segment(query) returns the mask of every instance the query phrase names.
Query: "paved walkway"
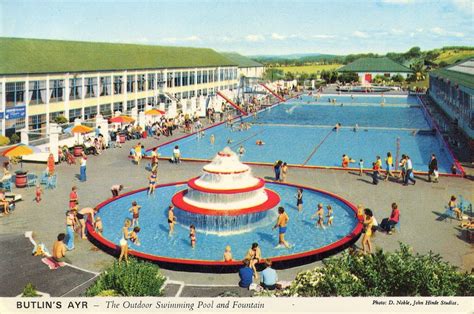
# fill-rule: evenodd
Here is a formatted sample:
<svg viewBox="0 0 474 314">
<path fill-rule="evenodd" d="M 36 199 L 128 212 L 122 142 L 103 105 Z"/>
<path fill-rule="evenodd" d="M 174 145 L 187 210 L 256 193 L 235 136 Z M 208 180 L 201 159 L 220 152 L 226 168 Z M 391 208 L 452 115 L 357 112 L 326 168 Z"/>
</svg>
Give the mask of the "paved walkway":
<svg viewBox="0 0 474 314">
<path fill-rule="evenodd" d="M 390 182 L 382 182 L 377 186 L 373 186 L 369 177 L 360 177 L 354 173 L 335 170 L 300 169 L 289 168 L 288 182 L 311 186 L 336 193 L 356 204 L 360 203 L 374 210 L 376 217 L 379 222 L 390 214 L 390 204 L 394 201 L 398 203 L 401 211 L 401 232 L 390 235 L 377 233 L 373 240 L 375 246 L 389 250 L 397 250 L 399 241 L 410 244 L 417 252 L 424 253 L 431 251 L 439 253 L 448 261 L 468 271 L 474 267 L 473 246 L 461 239 L 458 223 L 439 219 L 451 194 L 473 195 L 474 185 L 470 180 L 458 178 L 441 178 L 441 182 L 437 184 L 425 182 L 425 178 L 419 178 L 416 185 L 405 187 L 399 184 Z M 128 142 L 121 148 L 107 150 L 102 155 L 89 158 L 87 167 L 88 181 L 84 183 L 78 182 L 79 165 L 72 166 L 61 164 L 57 166 L 58 176 L 58 188 L 54 190 L 46 190 L 43 201 L 39 204 L 34 203 L 34 188 L 13 190 L 22 194 L 24 200 L 17 204 L 16 210 L 9 216 L 0 218 L 0 236 L 13 233 L 21 234 L 28 230 L 33 230 L 36 241 L 45 243 L 50 249 L 58 233 L 65 231 L 65 211 L 68 205 L 68 196 L 72 186 L 77 184 L 80 207 L 94 206 L 110 196 L 110 186 L 114 184 L 123 184 L 130 190 L 146 186 L 148 173 L 145 169 L 146 161 L 137 166 L 133 164 L 126 157 L 131 147 L 137 143 L 137 140 Z M 76 249 L 67 255 L 73 264 L 85 269 L 99 272 L 112 263 L 114 258 L 95 248 L 88 240 L 76 239 Z M 163 270 L 164 274 L 172 280 L 184 282 L 188 285 L 235 285 L 238 280 L 237 274 L 209 274 L 178 272 Z M 203 163 L 193 162 L 185 162 L 177 166 L 161 160 L 159 175 L 159 183 L 165 183 L 186 180 L 200 173 Z M 221 287 L 215 290 L 190 286 L 182 289 L 184 295 L 202 295 L 213 296 L 233 290 Z M 319 262 L 278 272 L 281 280 L 292 280 L 299 271 L 317 266 Z M 265 166 L 252 166 L 254 175 L 271 179 L 273 175 L 272 168 Z M 169 140 L 168 138 L 158 140 L 150 138 L 142 141 L 147 148 Z M 23 168 L 38 173 L 46 167 L 39 164 L 25 164 Z M 9 273 L 7 280 L 13 280 L 19 275 L 15 272 Z M 6 263 L 16 263 L 2 258 Z M 315 210 L 306 206 L 305 210 Z M 168 295 L 176 295 L 172 290 Z"/>
</svg>

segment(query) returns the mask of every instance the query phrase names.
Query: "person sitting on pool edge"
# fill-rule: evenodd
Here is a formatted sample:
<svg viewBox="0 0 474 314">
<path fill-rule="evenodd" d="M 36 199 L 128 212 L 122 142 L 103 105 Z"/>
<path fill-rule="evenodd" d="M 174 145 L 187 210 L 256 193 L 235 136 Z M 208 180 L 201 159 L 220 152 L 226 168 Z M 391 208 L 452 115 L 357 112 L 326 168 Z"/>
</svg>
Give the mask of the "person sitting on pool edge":
<svg viewBox="0 0 474 314">
<path fill-rule="evenodd" d="M 258 243 L 254 242 L 251 247 L 248 251 L 244 259 L 248 259 L 250 264 L 249 264 L 251 269 L 252 267 L 254 274 L 255 278 L 258 279 L 258 274 L 255 265 L 260 261 L 261 257 L 261 251 L 259 247 L 258 248 Z"/>
<path fill-rule="evenodd" d="M 341 123 L 337 122 L 339 123 L 336 123 L 336 124 L 333 128 L 332 130 L 338 132 L 338 130 L 342 127 Z"/>
<path fill-rule="evenodd" d="M 252 269 L 249 265 L 250 265 L 250 260 L 246 258 L 246 259 L 243 260 L 243 265 L 244 265 L 239 271 L 239 276 L 240 280 L 239 283 L 239 287 L 245 288 L 249 288 L 253 281 L 253 275 L 254 273 Z"/>
</svg>

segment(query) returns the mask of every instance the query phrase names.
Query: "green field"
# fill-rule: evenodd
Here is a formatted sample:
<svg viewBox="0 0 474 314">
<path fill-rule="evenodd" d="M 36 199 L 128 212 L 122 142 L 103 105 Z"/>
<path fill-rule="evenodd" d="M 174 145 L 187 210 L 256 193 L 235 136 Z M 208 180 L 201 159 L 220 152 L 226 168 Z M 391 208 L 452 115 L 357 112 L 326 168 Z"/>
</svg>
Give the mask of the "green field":
<svg viewBox="0 0 474 314">
<path fill-rule="evenodd" d="M 341 64 L 330 64 L 326 65 L 315 65 L 293 66 L 287 66 L 273 67 L 276 69 L 280 69 L 284 71 L 286 74 L 286 72 L 299 73 L 305 73 L 310 74 L 315 73 L 319 71 L 326 70 L 333 70 L 338 68 L 342 66 Z"/>
<path fill-rule="evenodd" d="M 465 59 L 470 57 L 474 57 L 474 49 L 472 50 L 453 50 L 449 49 L 451 50 L 442 51 L 440 55 L 434 61 L 438 64 L 443 61 L 444 61 L 448 64 L 450 64 L 454 63 L 458 60 L 460 60 Z"/>
</svg>

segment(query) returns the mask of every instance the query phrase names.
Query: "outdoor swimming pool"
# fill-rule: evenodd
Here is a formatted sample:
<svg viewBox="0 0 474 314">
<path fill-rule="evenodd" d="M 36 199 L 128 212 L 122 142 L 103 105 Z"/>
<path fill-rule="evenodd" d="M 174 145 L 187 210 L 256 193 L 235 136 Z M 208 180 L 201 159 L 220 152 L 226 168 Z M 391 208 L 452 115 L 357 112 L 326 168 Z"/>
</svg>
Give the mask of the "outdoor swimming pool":
<svg viewBox="0 0 474 314">
<path fill-rule="evenodd" d="M 246 117 L 242 121 L 252 123 L 250 130 L 240 131 L 232 130 L 223 125 L 206 130 L 203 138 L 198 138 L 196 134 L 158 148 L 162 157 L 171 157 L 174 146 L 178 144 L 183 158 L 210 160 L 220 150 L 228 145 L 236 152 L 242 144 L 246 152 L 241 158 L 244 162 L 273 163 L 278 159 L 294 165 L 340 167 L 343 153 L 357 161 L 351 167 L 358 167 L 358 160 L 363 159 L 365 168 L 370 168 L 377 155 L 384 159 L 388 151 L 396 158 L 398 138 L 400 145 L 399 154 L 408 154 L 412 160 L 415 171 L 427 171 L 431 153 L 437 154 L 440 172 L 449 173 L 453 159 L 442 143 L 438 135 L 430 133 L 430 123 L 425 117 L 421 106 L 414 97 L 384 97 L 385 105 L 381 106 L 381 96 L 345 96 L 323 95 L 317 103 L 314 96 L 306 96 L 283 103 L 259 113 L 257 119 Z M 337 132 L 332 131 L 333 126 L 339 122 L 343 127 Z M 336 105 L 328 103 L 327 98 L 336 98 Z M 209 143 L 211 133 L 215 138 L 214 146 Z M 256 140 L 261 140 L 266 144 L 262 146 L 256 145 Z M 356 123 L 359 127 L 356 133 L 353 129 Z M 234 127 L 239 126 L 239 120 L 235 120 Z M 413 136 L 413 131 L 422 131 Z M 345 106 L 339 106 L 342 101 Z"/>
<path fill-rule="evenodd" d="M 280 195 L 281 200 L 279 206 L 284 206 L 290 218 L 286 239 L 293 246 L 289 248 L 276 248 L 278 241 L 278 230 L 271 230 L 277 218 L 277 207 L 271 209 L 270 218 L 259 223 L 254 229 L 241 233 L 230 235 L 225 235 L 205 232 L 197 230 L 197 242 L 195 250 L 190 247 L 189 226 L 177 223 L 174 235 L 168 236 L 167 209 L 173 195 L 177 192 L 186 188 L 186 184 L 158 187 L 154 195 L 148 196 L 145 190 L 116 199 L 102 207 L 98 215 L 102 218 L 104 228 L 103 237 L 118 245 L 121 235 L 121 229 L 126 218 L 133 218 L 128 211 L 133 200 L 142 206 L 140 213 L 139 224 L 141 228 L 139 235 L 141 245 L 130 244 L 130 249 L 140 252 L 170 258 L 212 261 L 222 261 L 223 252 L 227 244 L 231 246 L 234 259 L 239 261 L 243 258 L 253 242 L 257 242 L 261 249 L 263 257 L 276 257 L 297 254 L 325 247 L 344 238 L 353 232 L 358 223 L 354 210 L 342 201 L 330 195 L 304 188 L 304 207 L 302 212 L 297 212 L 295 196 L 298 188 L 291 186 L 271 183 L 267 183 L 267 187 Z M 315 227 L 316 220 L 310 217 L 315 213 L 316 205 L 321 202 L 325 207 L 326 216 L 326 205 L 331 205 L 334 212 L 334 220 L 333 225 L 323 229 Z"/>
</svg>

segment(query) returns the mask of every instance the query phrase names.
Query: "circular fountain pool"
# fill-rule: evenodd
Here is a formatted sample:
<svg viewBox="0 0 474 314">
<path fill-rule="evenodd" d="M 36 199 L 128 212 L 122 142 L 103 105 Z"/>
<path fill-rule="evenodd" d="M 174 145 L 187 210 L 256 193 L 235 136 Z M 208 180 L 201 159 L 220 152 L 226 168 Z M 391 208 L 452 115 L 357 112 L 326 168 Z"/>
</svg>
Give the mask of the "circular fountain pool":
<svg viewBox="0 0 474 314">
<path fill-rule="evenodd" d="M 99 215 L 103 220 L 104 230 L 102 236 L 94 232 L 89 223 L 88 228 L 89 238 L 100 247 L 111 254 L 118 255 L 120 250 L 119 243 L 124 219 L 132 217 L 129 211 L 132 201 L 137 201 L 142 207 L 139 220 L 141 230 L 139 234 L 141 245 L 129 244 L 131 255 L 158 263 L 162 268 L 204 272 L 232 272 L 240 268 L 242 259 L 253 242 L 258 242 L 264 258 L 272 258 L 275 268 L 280 269 L 309 263 L 331 255 L 345 248 L 357 240 L 363 228 L 356 215 L 356 208 L 350 203 L 334 194 L 302 186 L 304 193 L 304 208 L 301 213 L 297 210 L 295 197 L 298 186 L 292 185 L 266 182 L 265 187 L 280 196 L 278 205 L 266 211 L 266 215 L 249 227 L 243 226 L 241 230 L 233 232 L 215 232 L 198 229 L 196 247 L 191 249 L 189 237 L 189 225 L 176 224 L 174 235 L 168 236 L 167 209 L 174 195 L 188 187 L 188 181 L 157 186 L 154 196 L 148 196 L 146 189 L 137 190 L 106 201 L 98 205 Z M 286 236 L 287 241 L 293 246 L 288 249 L 275 247 L 278 243 L 278 230 L 271 230 L 277 218 L 277 206 L 283 206 L 288 214 L 290 219 Z M 316 221 L 311 218 L 318 203 L 332 206 L 334 213 L 334 224 L 323 229 L 315 227 Z M 224 249 L 227 245 L 231 246 L 235 262 L 227 263 L 222 261 Z M 240 224 L 239 220 L 232 223 Z"/>
</svg>

